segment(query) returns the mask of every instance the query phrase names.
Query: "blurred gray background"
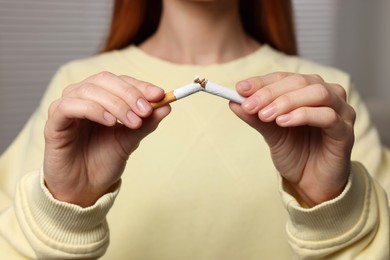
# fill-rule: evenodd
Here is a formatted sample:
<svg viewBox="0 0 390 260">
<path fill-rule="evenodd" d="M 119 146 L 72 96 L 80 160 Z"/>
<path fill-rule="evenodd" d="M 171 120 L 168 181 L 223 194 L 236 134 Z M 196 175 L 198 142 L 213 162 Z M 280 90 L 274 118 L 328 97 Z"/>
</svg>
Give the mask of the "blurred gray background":
<svg viewBox="0 0 390 260">
<path fill-rule="evenodd" d="M 70 0 L 0 0 L 0 153 L 4 150 L 16 136 L 38 104 L 51 78 L 60 65 L 70 60 L 86 57 L 94 54 L 101 48 L 109 25 L 112 5 L 111 0 L 86 0 L 82 1 Z M 385 143 L 390 144 L 390 134 L 386 129 L 390 127 L 390 85 L 387 77 L 390 72 L 390 53 L 388 49 L 390 45 L 390 0 L 374 0 L 370 1 L 360 0 L 293 0 L 296 17 L 296 23 L 300 55 L 320 63 L 337 67 L 350 73 L 368 107 Z"/>
</svg>

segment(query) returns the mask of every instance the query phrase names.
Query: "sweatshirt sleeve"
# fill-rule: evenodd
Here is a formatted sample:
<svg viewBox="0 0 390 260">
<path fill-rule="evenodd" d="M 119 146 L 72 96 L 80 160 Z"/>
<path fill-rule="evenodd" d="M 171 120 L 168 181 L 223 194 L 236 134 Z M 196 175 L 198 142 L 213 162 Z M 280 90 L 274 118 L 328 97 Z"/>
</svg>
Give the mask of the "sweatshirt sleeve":
<svg viewBox="0 0 390 260">
<path fill-rule="evenodd" d="M 63 88 L 71 83 L 67 72 L 67 67 L 63 66 L 57 73 L 52 80 L 39 107 L 33 114 L 16 139 L 0 158 L 0 259 L 50 258 L 97 258 L 103 254 L 108 244 L 109 238 L 109 233 L 105 218 L 108 211 L 112 205 L 117 192 L 105 195 L 94 205 L 89 208 L 82 208 L 55 200 L 50 194 L 43 184 L 43 175 L 41 171 L 44 151 L 44 140 L 43 131 L 47 116 L 48 108 L 51 102 L 61 96 Z"/>
<path fill-rule="evenodd" d="M 42 172 L 33 172 L 23 177 L 17 189 L 15 200 L 15 211 L 20 227 L 34 249 L 38 257 L 46 259 L 61 258 L 61 259 L 70 258 L 93 258 L 103 255 L 108 246 L 108 228 L 105 218 L 108 211 L 112 205 L 118 191 L 106 194 L 99 199 L 92 207 L 85 208 L 55 200 L 47 189 L 44 184 Z"/>
<path fill-rule="evenodd" d="M 390 253 L 390 216 L 388 200 L 388 194 L 390 194 L 390 154 L 387 148 L 382 146 L 375 128 L 370 121 L 369 115 L 357 92 L 347 86 L 349 102 L 357 112 L 357 117 L 355 125 L 355 144 L 353 150 L 350 177 L 343 193 L 336 198 L 311 208 L 303 208 L 294 197 L 287 193 L 281 180 L 280 189 L 283 201 L 289 214 L 289 219 L 286 227 L 288 240 L 293 250 L 294 257 L 301 259 L 390 259 Z"/>
<path fill-rule="evenodd" d="M 348 183 L 342 194 L 333 200 L 325 202 L 312 208 L 303 208 L 294 197 L 283 191 L 282 196 L 290 217 L 286 229 L 289 242 L 293 250 L 294 256 L 299 259 L 389 259 L 389 213 L 386 195 L 382 187 L 373 180 L 367 172 L 365 168 L 361 163 L 353 162 Z"/>
</svg>

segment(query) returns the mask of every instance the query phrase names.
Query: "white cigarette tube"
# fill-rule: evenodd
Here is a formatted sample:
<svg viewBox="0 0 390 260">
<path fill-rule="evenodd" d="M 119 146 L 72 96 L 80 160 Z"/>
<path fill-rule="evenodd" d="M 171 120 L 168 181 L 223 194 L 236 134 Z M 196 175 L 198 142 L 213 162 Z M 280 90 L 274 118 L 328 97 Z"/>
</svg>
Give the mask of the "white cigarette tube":
<svg viewBox="0 0 390 260">
<path fill-rule="evenodd" d="M 208 80 L 207 81 L 207 82 L 204 89 L 205 92 L 221 97 L 237 103 L 240 104 L 244 101 L 245 98 L 240 95 L 235 91 L 231 89 L 224 87 Z"/>
<path fill-rule="evenodd" d="M 189 84 L 174 90 L 174 94 L 177 100 L 188 96 L 200 91 L 202 88 L 200 84 L 196 83 L 193 83 Z"/>
<path fill-rule="evenodd" d="M 193 94 L 204 89 L 197 83 L 193 83 L 186 85 L 174 90 L 169 92 L 165 94 L 164 98 L 160 101 L 151 103 L 152 108 L 155 109 L 175 101 Z"/>
</svg>

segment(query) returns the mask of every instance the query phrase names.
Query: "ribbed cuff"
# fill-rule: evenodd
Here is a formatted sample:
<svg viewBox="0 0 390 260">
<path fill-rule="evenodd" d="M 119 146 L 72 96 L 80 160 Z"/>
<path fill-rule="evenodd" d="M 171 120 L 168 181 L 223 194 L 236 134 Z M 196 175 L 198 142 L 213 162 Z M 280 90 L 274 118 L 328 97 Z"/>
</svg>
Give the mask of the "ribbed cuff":
<svg viewBox="0 0 390 260">
<path fill-rule="evenodd" d="M 363 230 L 368 213 L 372 194 L 370 180 L 368 175 L 362 165 L 355 162 L 351 164 L 351 173 L 347 184 L 343 192 L 336 198 L 318 205 L 312 208 L 302 208 L 294 197 L 282 190 L 282 185 L 280 185 L 282 196 L 290 217 L 287 226 L 287 231 L 290 241 L 294 243 L 309 246 L 308 243 L 323 242 L 322 247 L 329 242 L 329 246 L 334 243 L 339 244 L 348 241 Z"/>
<path fill-rule="evenodd" d="M 71 255 L 96 254 L 100 255 L 104 253 L 108 245 L 109 239 L 109 232 L 106 220 L 106 215 L 113 204 L 119 190 L 104 195 L 92 206 L 85 208 L 72 204 L 56 200 L 44 185 L 43 172 L 28 174 L 22 179 L 17 191 L 16 207 L 19 212 L 18 217 L 23 230 L 26 230 L 26 235 L 36 251 L 38 251 L 38 255 L 44 255 L 48 254 L 53 256 L 52 251 L 62 252 Z"/>
</svg>

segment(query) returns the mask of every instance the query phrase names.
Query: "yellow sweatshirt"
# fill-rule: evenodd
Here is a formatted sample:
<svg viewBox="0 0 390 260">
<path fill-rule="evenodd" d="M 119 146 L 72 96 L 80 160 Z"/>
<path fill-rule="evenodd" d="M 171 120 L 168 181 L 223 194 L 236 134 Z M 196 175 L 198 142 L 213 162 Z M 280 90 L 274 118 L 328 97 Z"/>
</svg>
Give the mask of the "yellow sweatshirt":
<svg viewBox="0 0 390 260">
<path fill-rule="evenodd" d="M 376 130 L 372 127 L 366 109 L 345 73 L 297 58 L 284 55 L 265 45 L 254 53 L 228 63 L 207 66 L 177 65 L 150 56 L 134 46 L 67 64 L 60 69 L 53 79 L 42 102 L 18 137 L 0 159 L 0 259 L 53 258 L 152 259 L 166 260 L 181 259 L 191 260 L 220 259 L 290 259 L 294 257 L 304 259 L 389 259 L 389 208 L 385 191 L 390 192 L 390 152 L 381 146 Z M 278 71 L 320 74 L 327 82 L 337 82 L 346 88 L 349 101 L 357 111 L 356 140 L 352 156 L 353 162 L 349 181 L 341 196 L 310 209 L 302 208 L 296 200 L 282 189 L 279 176 L 270 158 L 269 149 L 259 134 L 231 112 L 226 100 L 204 93 L 198 93 L 172 104 L 172 111 L 155 132 L 147 137 L 130 157 L 122 179 L 120 190 L 105 195 L 92 206 L 85 208 L 55 200 L 44 186 L 42 169 L 44 146 L 43 130 L 49 104 L 60 96 L 63 88 L 101 71 L 108 71 L 120 75 L 124 74 L 153 83 L 168 91 L 190 83 L 196 74 L 233 89 L 237 81 L 253 76 Z"/>
</svg>

